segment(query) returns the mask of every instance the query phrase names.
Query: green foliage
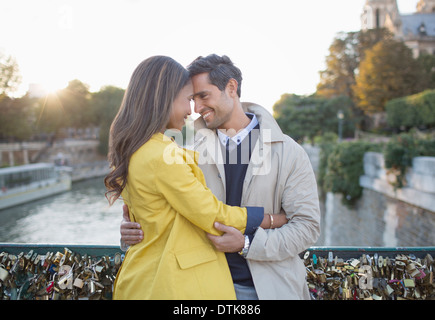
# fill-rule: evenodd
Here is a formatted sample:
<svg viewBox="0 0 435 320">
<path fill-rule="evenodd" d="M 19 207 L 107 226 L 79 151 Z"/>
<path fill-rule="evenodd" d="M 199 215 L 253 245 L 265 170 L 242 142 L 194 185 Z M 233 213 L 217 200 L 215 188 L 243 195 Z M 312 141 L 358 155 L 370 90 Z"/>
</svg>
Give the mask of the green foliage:
<svg viewBox="0 0 435 320">
<path fill-rule="evenodd" d="M 50 136 L 56 139 L 61 137 L 63 129 L 74 128 L 99 127 L 100 138 L 99 152 L 103 155 L 107 154 L 110 126 L 121 104 L 124 93 L 123 89 L 111 86 L 102 87 L 100 91 L 91 93 L 87 85 L 78 80 L 71 80 L 67 87 L 54 93 L 46 95 L 40 98 L 31 98 L 27 95 L 20 98 L 11 98 L 5 95 L 0 95 L 0 140 L 17 141 L 27 140 L 37 136 Z"/>
<path fill-rule="evenodd" d="M 305 138 L 312 142 L 315 136 L 322 135 L 327 132 L 337 132 L 338 128 L 338 123 L 337 114 L 340 109 L 344 113 L 343 130 L 344 136 L 353 136 L 355 117 L 352 113 L 352 101 L 347 97 L 342 96 L 329 99 L 314 95 L 305 97 L 296 95 L 286 94 L 274 105 L 274 114 L 276 119 L 282 130 L 293 138 L 298 141 L 304 141 Z"/>
<path fill-rule="evenodd" d="M 107 86 L 102 88 L 99 92 L 93 93 L 91 99 L 91 104 L 93 105 L 94 113 L 99 119 L 98 124 L 99 122 L 100 132 L 99 139 L 100 141 L 98 149 L 99 153 L 105 155 L 108 151 L 108 147 L 109 133 L 111 124 L 117 113 L 121 104 L 124 94 L 124 90 L 113 86 Z"/>
<path fill-rule="evenodd" d="M 329 48 L 329 54 L 326 58 L 326 69 L 320 72 L 320 80 L 317 86 L 316 94 L 323 97 L 328 98 L 343 96 L 348 97 L 352 102 L 351 107 L 352 121 L 354 126 L 359 129 L 365 130 L 369 123 L 366 118 L 362 110 L 357 106 L 355 96 L 354 89 L 356 82 L 356 75 L 358 74 L 361 61 L 364 60 L 367 50 L 371 49 L 377 43 L 393 38 L 392 34 L 389 30 L 382 28 L 378 28 L 369 30 L 354 32 L 339 32 Z"/>
<path fill-rule="evenodd" d="M 94 116 L 93 108 L 90 104 L 90 97 L 89 86 L 78 80 L 72 80 L 65 89 L 61 90 L 57 94 L 66 116 L 64 119 L 63 127 L 84 128 L 93 125 L 97 120 Z"/>
<path fill-rule="evenodd" d="M 345 33 L 345 32 L 338 33 L 329 49 L 329 54 L 326 58 L 326 69 L 320 72 L 320 81 L 317 87 L 317 94 L 325 97 L 346 96 L 353 99 L 353 87 L 355 83 L 355 75 L 360 63 L 360 61 L 364 59 L 366 50 L 371 48 L 380 41 L 392 38 L 392 34 L 386 29 L 377 28 L 364 31 L 352 32 Z"/>
<path fill-rule="evenodd" d="M 416 93 L 424 90 L 427 86 L 421 65 L 413 58 L 411 49 L 406 46 L 403 42 L 394 40 L 387 40 L 379 42 L 366 51 L 365 59 L 360 62 L 359 69 L 359 73 L 356 79 L 356 83 L 353 89 L 358 106 L 368 115 L 385 111 L 385 104 L 392 99 Z"/>
<path fill-rule="evenodd" d="M 6 95 L 16 90 L 21 81 L 21 76 L 19 73 L 19 68 L 17 63 L 15 59 L 11 56 L 7 56 L 0 52 L 0 95 Z"/>
<path fill-rule="evenodd" d="M 35 132 L 34 119 L 35 119 L 34 108 L 34 101 L 26 96 L 19 99 L 14 99 L 4 95 L 0 97 L 0 139 L 11 141 L 21 141 L 29 139 Z"/>
<path fill-rule="evenodd" d="M 317 106 L 318 102 L 315 97 L 309 97 L 305 98 L 293 95 L 290 97 L 282 99 L 282 106 L 278 107 L 281 109 L 280 116 L 276 119 L 282 130 L 291 136 L 296 140 L 302 141 L 305 136 L 311 137 L 317 135 L 320 128 L 317 119 Z"/>
<path fill-rule="evenodd" d="M 328 132 L 323 135 L 315 137 L 315 144 L 319 146 L 320 148 L 319 161 L 319 165 L 317 177 L 317 182 L 319 186 L 323 186 L 325 183 L 325 178 L 327 171 L 328 160 L 329 156 L 334 149 L 337 143 L 338 139 L 338 135 L 333 132 Z"/>
<path fill-rule="evenodd" d="M 392 138 L 386 145 L 384 149 L 385 168 L 396 175 L 396 181 L 392 184 L 398 188 L 403 188 L 406 184 L 406 180 L 405 180 L 407 169 L 412 166 L 412 159 L 419 156 L 435 156 L 435 139 L 429 136 L 424 138 L 419 137 L 414 133 L 403 133 Z"/>
<path fill-rule="evenodd" d="M 341 95 L 349 97 L 353 101 L 352 112 L 355 118 L 355 127 L 364 130 L 371 130 L 375 129 L 382 130 L 385 124 L 381 124 L 382 128 L 373 128 L 373 122 L 372 115 L 376 113 L 383 113 L 387 102 L 393 99 L 435 88 L 435 56 L 428 54 L 422 54 L 417 59 L 413 58 L 411 50 L 402 42 L 394 40 L 392 33 L 383 28 L 354 32 L 342 32 L 337 34 L 329 49 L 329 54 L 326 58 L 326 69 L 320 72 L 320 80 L 318 84 L 316 94 L 327 98 L 336 97 Z M 409 113 L 400 117 L 409 122 L 416 116 Z"/>
<path fill-rule="evenodd" d="M 57 136 L 60 134 L 61 129 L 70 127 L 75 128 L 83 128 L 89 126 L 96 126 L 100 128 L 99 138 L 100 142 L 98 149 L 101 154 L 107 154 L 108 146 L 108 141 L 110 126 L 121 104 L 124 93 L 123 89 L 111 86 L 102 87 L 99 92 L 90 93 L 87 85 L 77 80 L 72 80 L 65 89 L 59 91 L 55 94 L 49 95 L 39 100 L 38 116 L 38 127 L 40 131 Z"/>
<path fill-rule="evenodd" d="M 408 130 L 413 127 L 422 128 L 430 128 L 435 127 L 435 90 L 427 90 L 417 94 L 391 100 L 386 104 L 387 118 L 388 125 L 397 130 L 402 129 Z"/>
<path fill-rule="evenodd" d="M 323 183 L 323 190 L 335 193 L 341 193 L 343 196 L 342 200 L 345 205 L 352 205 L 362 194 L 362 188 L 359 184 L 359 177 L 364 174 L 363 162 L 364 152 L 377 150 L 378 145 L 372 143 L 360 141 L 355 142 L 345 142 L 337 144 L 328 150 L 329 154 L 327 158 L 327 165 Z"/>
<path fill-rule="evenodd" d="M 428 135 L 426 138 L 418 140 L 417 149 L 418 155 L 420 156 L 435 157 L 435 139 L 433 136 L 431 137 Z"/>
<path fill-rule="evenodd" d="M 320 157 L 318 179 L 318 184 L 324 192 L 328 192 L 341 193 L 343 196 L 342 200 L 345 205 L 351 206 L 359 199 L 362 193 L 362 188 L 359 184 L 359 177 L 364 174 L 363 161 L 364 153 L 371 151 L 384 153 L 385 166 L 388 171 L 396 175 L 396 181 L 392 183 L 395 188 L 403 188 L 406 184 L 405 177 L 408 168 L 412 166 L 413 158 L 421 156 L 428 156 L 435 157 L 435 138 L 429 134 L 425 135 L 412 132 L 410 133 L 405 133 L 395 136 L 387 143 L 383 144 L 360 141 L 337 143 L 335 133 L 330 133 L 326 134 L 322 137 L 317 138 L 316 141 L 320 148 Z"/>
<path fill-rule="evenodd" d="M 60 130 L 64 128 L 84 128 L 96 124 L 97 120 L 93 113 L 93 109 L 90 100 L 89 86 L 78 80 L 71 80 L 66 88 L 59 90 L 55 93 L 49 94 L 39 99 L 37 108 L 38 118 L 37 125 L 39 132 L 53 135 L 59 138 Z"/>
<path fill-rule="evenodd" d="M 417 59 L 417 60 L 423 68 L 427 83 L 427 87 L 432 89 L 435 88 L 435 55 L 429 54 L 421 54 Z"/>
</svg>

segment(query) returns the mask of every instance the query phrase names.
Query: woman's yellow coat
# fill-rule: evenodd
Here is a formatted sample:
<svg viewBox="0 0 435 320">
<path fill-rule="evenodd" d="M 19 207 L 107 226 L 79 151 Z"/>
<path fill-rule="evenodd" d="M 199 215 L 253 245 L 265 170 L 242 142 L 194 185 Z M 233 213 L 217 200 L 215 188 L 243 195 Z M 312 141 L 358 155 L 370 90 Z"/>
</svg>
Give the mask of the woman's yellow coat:
<svg viewBox="0 0 435 320">
<path fill-rule="evenodd" d="M 244 233 L 247 221 L 247 209 L 228 206 L 219 201 L 206 186 L 204 176 L 198 165 L 198 153 L 181 148 L 168 137 L 158 132 L 130 158 L 126 187 L 121 195 L 128 206 L 131 220 L 140 223 L 144 233 L 144 241 L 129 248 L 115 282 L 113 299 L 235 299 L 234 289 L 225 254 L 216 250 L 206 236 L 206 232 L 214 234 L 220 234 L 213 226 L 215 220 L 234 227 Z"/>
</svg>

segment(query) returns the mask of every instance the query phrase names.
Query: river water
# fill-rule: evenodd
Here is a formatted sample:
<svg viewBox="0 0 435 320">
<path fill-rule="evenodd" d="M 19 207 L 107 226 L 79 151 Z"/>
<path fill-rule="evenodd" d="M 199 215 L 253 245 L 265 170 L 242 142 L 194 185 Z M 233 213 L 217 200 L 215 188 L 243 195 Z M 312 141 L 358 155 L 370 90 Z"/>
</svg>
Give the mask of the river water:
<svg viewBox="0 0 435 320">
<path fill-rule="evenodd" d="M 119 229 L 122 216 L 122 202 L 118 201 L 110 208 L 104 194 L 105 190 L 102 177 L 74 183 L 70 191 L 11 208 L 0 210 L 0 242 L 54 244 L 86 244 L 109 245 L 119 245 L 120 234 Z"/>
</svg>

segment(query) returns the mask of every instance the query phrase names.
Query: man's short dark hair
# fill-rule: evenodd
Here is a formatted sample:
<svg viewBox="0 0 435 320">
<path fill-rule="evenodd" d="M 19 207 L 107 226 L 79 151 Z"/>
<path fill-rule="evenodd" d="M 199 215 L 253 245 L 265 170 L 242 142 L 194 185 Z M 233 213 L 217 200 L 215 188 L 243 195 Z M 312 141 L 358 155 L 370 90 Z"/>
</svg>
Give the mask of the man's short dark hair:
<svg viewBox="0 0 435 320">
<path fill-rule="evenodd" d="M 235 79 L 238 84 L 237 93 L 240 99 L 241 95 L 242 74 L 239 68 L 235 66 L 228 56 L 224 55 L 223 56 L 219 56 L 215 54 L 212 54 L 205 57 L 200 56 L 191 63 L 187 68 L 189 72 L 191 77 L 203 73 L 208 73 L 210 83 L 218 87 L 223 92 L 230 79 Z"/>
</svg>

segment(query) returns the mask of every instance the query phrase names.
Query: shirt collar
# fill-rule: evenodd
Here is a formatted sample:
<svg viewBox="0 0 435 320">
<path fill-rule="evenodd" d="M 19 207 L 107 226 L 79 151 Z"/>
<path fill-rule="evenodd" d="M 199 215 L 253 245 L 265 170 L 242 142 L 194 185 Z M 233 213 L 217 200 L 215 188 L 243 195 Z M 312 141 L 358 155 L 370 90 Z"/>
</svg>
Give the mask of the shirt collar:
<svg viewBox="0 0 435 320">
<path fill-rule="evenodd" d="M 235 135 L 236 136 L 230 137 L 228 136 L 219 130 L 217 130 L 218 134 L 219 140 L 223 145 L 224 146 L 226 146 L 228 140 L 230 139 L 237 145 L 238 145 L 249 135 L 250 131 L 258 125 L 258 121 L 256 116 L 252 113 L 246 113 L 246 114 L 250 119 L 251 117 L 251 122 L 244 128 Z"/>
</svg>

